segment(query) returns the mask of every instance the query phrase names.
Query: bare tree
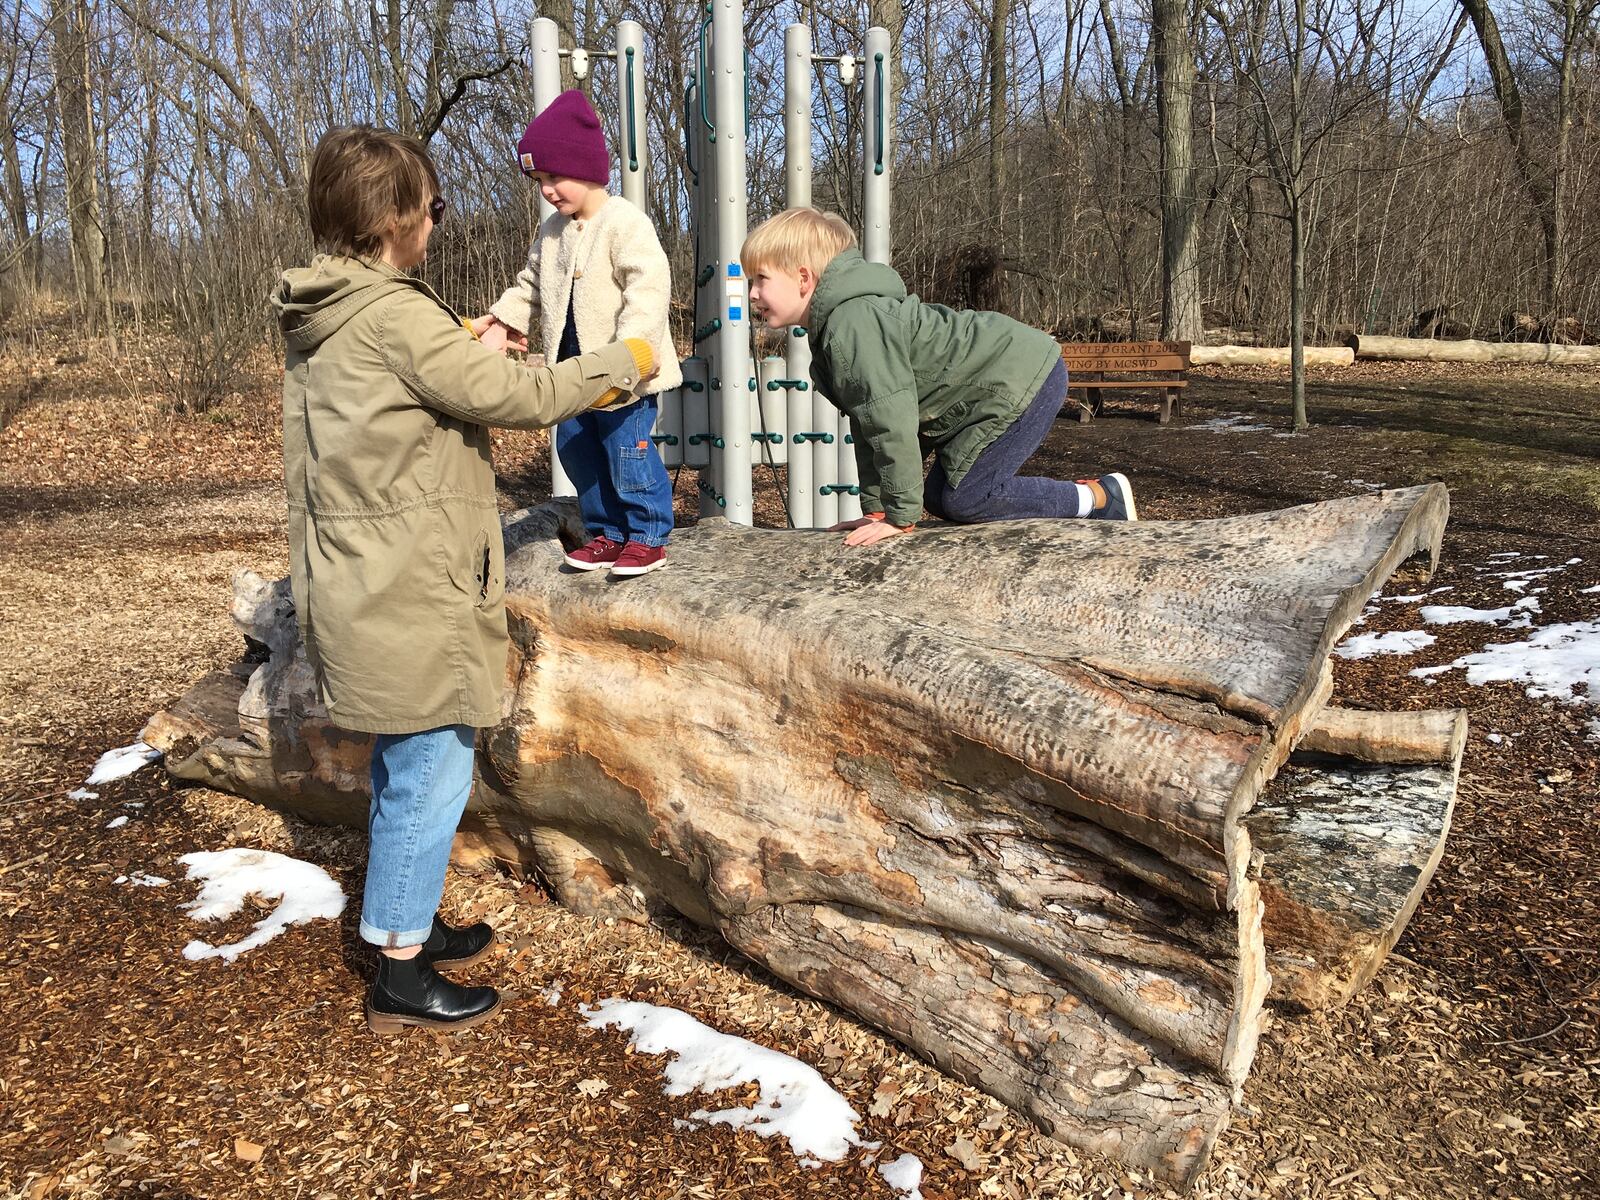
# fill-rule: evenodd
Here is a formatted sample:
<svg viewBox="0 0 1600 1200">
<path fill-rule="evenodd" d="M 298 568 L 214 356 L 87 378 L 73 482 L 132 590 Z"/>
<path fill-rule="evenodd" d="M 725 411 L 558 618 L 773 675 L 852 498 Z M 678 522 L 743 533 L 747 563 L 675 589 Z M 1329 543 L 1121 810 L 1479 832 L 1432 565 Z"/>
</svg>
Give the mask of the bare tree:
<svg viewBox="0 0 1600 1200">
<path fill-rule="evenodd" d="M 1162 277 L 1162 338 L 1198 341 L 1202 333 L 1196 199 L 1196 169 L 1192 128 L 1195 66 L 1190 41 L 1191 12 L 1188 0 L 1154 0 L 1154 28 L 1156 91 L 1160 137 Z"/>
</svg>

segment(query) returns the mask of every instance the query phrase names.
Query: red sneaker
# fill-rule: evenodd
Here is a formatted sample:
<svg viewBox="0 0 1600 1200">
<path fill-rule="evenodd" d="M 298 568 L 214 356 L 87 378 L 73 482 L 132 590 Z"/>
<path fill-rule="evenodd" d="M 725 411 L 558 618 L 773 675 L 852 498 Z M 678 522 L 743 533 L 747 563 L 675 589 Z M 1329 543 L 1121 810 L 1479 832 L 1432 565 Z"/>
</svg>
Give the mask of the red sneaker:
<svg viewBox="0 0 1600 1200">
<path fill-rule="evenodd" d="M 635 540 L 629 540 L 616 558 L 611 569 L 611 574 L 615 576 L 633 576 L 648 573 L 666 565 L 666 547 L 656 546 L 648 546 Z"/>
<path fill-rule="evenodd" d="M 564 561 L 567 565 L 581 571 L 593 571 L 616 562 L 623 551 L 623 546 L 602 534 L 596 537 L 580 548 L 565 554 Z"/>
</svg>

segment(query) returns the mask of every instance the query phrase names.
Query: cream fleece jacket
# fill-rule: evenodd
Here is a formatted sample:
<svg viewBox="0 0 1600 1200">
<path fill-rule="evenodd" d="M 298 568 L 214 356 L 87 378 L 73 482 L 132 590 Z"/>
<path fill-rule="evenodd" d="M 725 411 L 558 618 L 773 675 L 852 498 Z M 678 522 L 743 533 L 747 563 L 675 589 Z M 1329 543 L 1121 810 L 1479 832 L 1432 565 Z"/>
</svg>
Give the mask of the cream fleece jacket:
<svg viewBox="0 0 1600 1200">
<path fill-rule="evenodd" d="M 671 286 L 668 260 L 648 216 L 624 198 L 611 195 L 593 218 L 582 220 L 554 214 L 542 223 L 529 252 L 528 263 L 489 311 L 504 324 L 530 337 L 530 347 L 553 357 L 559 347 L 570 295 L 580 347 L 585 352 L 629 337 L 645 339 L 654 349 L 661 369 L 639 389 L 641 394 L 655 394 L 681 385 L 681 368 L 667 328 Z"/>
</svg>

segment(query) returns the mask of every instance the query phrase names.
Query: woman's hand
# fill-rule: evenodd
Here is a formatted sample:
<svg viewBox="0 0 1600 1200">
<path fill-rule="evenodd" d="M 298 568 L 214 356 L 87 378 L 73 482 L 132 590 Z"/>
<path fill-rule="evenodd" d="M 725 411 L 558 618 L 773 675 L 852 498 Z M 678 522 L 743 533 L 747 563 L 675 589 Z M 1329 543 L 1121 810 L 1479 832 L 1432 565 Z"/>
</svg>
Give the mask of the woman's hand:
<svg viewBox="0 0 1600 1200">
<path fill-rule="evenodd" d="M 879 519 L 863 518 L 859 523 L 851 523 L 855 526 L 845 539 L 845 546 L 869 546 L 896 536 L 904 535 L 908 530 Z"/>
</svg>

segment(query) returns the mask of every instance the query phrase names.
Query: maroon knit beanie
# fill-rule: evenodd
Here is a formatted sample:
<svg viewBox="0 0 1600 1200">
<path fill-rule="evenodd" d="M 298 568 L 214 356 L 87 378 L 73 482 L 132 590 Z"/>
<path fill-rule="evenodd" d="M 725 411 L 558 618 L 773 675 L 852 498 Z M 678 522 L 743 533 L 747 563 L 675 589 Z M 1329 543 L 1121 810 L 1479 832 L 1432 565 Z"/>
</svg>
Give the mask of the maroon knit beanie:
<svg viewBox="0 0 1600 1200">
<path fill-rule="evenodd" d="M 518 144 L 519 162 L 524 173 L 539 171 L 571 177 L 605 186 L 610 180 L 610 161 L 605 138 L 597 114 L 582 91 L 574 89 L 561 93 L 528 125 Z"/>
</svg>

